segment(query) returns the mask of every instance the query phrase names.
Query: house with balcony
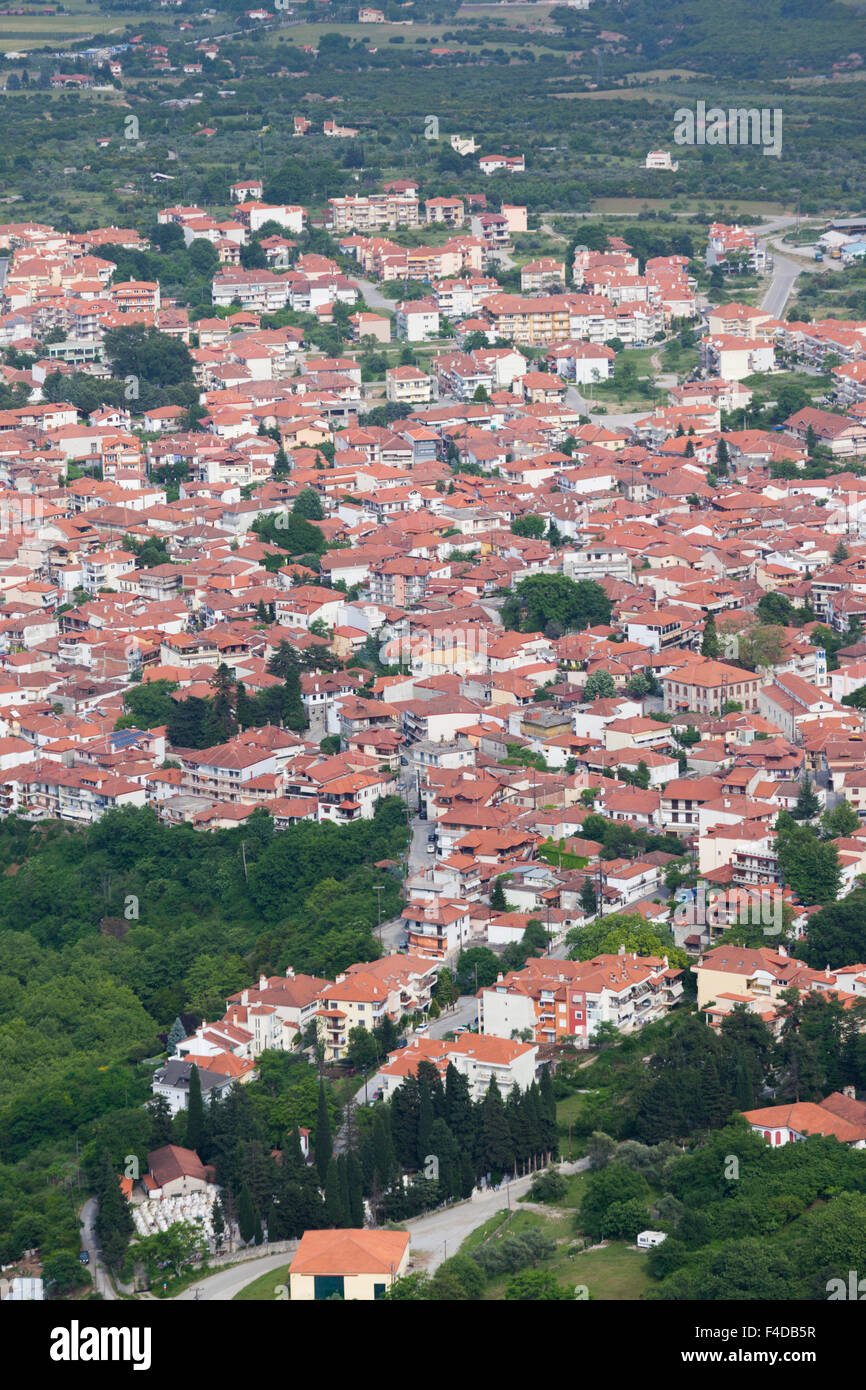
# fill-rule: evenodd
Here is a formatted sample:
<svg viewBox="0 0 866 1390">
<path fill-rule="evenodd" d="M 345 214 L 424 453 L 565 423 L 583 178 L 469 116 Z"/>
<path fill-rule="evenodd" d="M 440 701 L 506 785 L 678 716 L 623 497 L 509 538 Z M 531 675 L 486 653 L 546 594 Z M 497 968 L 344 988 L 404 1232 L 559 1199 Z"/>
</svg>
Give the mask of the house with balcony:
<svg viewBox="0 0 866 1390">
<path fill-rule="evenodd" d="M 449 1062 L 468 1080 L 471 1100 L 477 1102 L 483 1099 L 492 1079 L 505 1099 L 515 1085 L 522 1092 L 531 1086 L 536 1076 L 537 1046 L 533 1043 L 525 1043 L 499 1037 L 467 1033 L 453 1041 L 437 1040 L 415 1035 L 408 1046 L 390 1053 L 386 1064 L 380 1068 L 375 1081 L 381 1083 L 384 1099 L 389 1099 L 408 1077 L 415 1075 L 420 1061 L 429 1061 L 444 1079 Z"/>
<path fill-rule="evenodd" d="M 467 944 L 471 934 L 470 912 L 466 902 L 450 901 L 444 898 L 435 898 L 425 901 L 416 901 L 405 904 L 402 910 L 402 919 L 407 929 L 409 949 L 420 956 L 443 960 Z"/>
<path fill-rule="evenodd" d="M 226 1018 L 237 1020 L 243 1027 L 243 1010 L 251 1013 L 260 1008 L 268 1008 L 279 1021 L 280 1035 L 271 1045 L 277 1050 L 292 1050 L 297 1039 L 314 1019 L 319 1009 L 321 992 L 330 986 L 331 981 L 304 974 L 296 974 L 290 966 L 284 976 L 260 976 L 256 986 L 248 986 L 228 998 L 226 1002 Z"/>
<path fill-rule="evenodd" d="M 320 993 L 316 1015 L 318 1038 L 324 1049 L 325 1063 L 336 1062 L 346 1057 L 351 1030 L 359 1027 L 371 1031 L 388 1016 L 388 1004 L 391 992 L 386 985 L 368 974 L 359 971 L 344 974 Z"/>
<path fill-rule="evenodd" d="M 555 1044 L 566 1037 L 575 1039 L 578 1046 L 588 1046 L 597 1027 L 604 1022 L 613 1023 L 621 1032 L 629 1032 L 665 1015 L 682 996 L 682 971 L 670 969 L 666 958 L 638 957 L 622 948 L 618 955 L 601 955 L 587 962 L 561 961 L 547 957 L 529 959 L 523 970 L 499 977 L 494 984 L 479 991 L 479 1025 L 484 1036 L 521 1038 L 530 1033 L 538 1044 Z"/>
</svg>

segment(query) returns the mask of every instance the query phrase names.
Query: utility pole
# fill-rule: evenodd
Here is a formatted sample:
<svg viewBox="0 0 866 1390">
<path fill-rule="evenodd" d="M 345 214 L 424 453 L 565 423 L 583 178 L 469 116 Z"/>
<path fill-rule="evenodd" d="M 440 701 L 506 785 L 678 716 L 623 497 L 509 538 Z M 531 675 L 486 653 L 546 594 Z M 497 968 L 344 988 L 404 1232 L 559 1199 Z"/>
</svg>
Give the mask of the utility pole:
<svg viewBox="0 0 866 1390">
<path fill-rule="evenodd" d="M 381 892 L 384 891 L 384 885 L 374 885 L 374 890 L 377 894 L 378 914 L 378 926 L 377 928 L 380 944 L 382 944 L 382 937 L 381 933 L 382 921 L 381 896 Z"/>
</svg>

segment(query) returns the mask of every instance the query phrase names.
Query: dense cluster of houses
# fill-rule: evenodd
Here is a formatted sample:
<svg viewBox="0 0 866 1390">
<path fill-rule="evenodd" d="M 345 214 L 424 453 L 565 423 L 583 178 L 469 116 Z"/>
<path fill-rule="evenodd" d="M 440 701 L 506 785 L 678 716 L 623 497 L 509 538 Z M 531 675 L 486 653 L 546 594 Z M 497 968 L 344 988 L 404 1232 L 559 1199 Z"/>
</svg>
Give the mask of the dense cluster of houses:
<svg viewBox="0 0 866 1390">
<path fill-rule="evenodd" d="M 508 945 L 539 920 L 553 943 L 594 914 L 627 910 L 669 924 L 667 871 L 676 856 L 658 851 L 613 858 L 582 827 L 590 814 L 632 829 L 678 835 L 705 889 L 784 895 L 801 931 L 809 916 L 780 878 L 773 827 L 809 776 L 823 806 L 843 798 L 866 816 L 863 713 L 842 701 L 866 685 L 866 642 L 855 636 L 866 613 L 865 481 L 852 471 L 812 480 L 798 471 L 817 442 L 843 460 L 866 443 L 866 323 L 782 321 L 742 303 L 700 309 L 684 256 L 639 260 L 619 237 L 603 253 L 578 247 L 571 267 L 547 257 L 523 266 L 520 295 L 501 292 L 491 257 L 497 238 L 525 226 L 525 208 L 487 214 L 477 199 L 420 199 L 411 181 L 388 185 L 381 195 L 331 200 L 330 222 L 344 260 L 296 252 L 307 210 L 263 203 L 260 179 L 233 185 L 229 218 L 177 205 L 158 217 L 215 246 L 214 315 L 194 322 L 153 283 L 117 281 L 101 246 L 144 247 L 138 232 L 110 227 L 76 235 L 29 222 L 0 227 L 8 267 L 0 307 L 0 345 L 28 366 L 0 364 L 3 382 L 26 387 L 27 403 L 0 413 L 0 813 L 91 822 L 113 807 L 150 806 L 166 821 L 210 829 L 236 826 L 263 807 L 280 830 L 302 820 L 343 824 L 372 817 L 379 800 L 398 791 L 420 807 L 430 833 L 407 854 L 403 916 L 406 955 L 355 968 L 339 980 L 261 980 L 186 1041 L 154 1083 L 178 1106 L 194 1059 L 212 1088 L 253 1076 L 259 1051 L 288 1043 L 314 1019 L 329 1060 L 343 1059 L 352 1027 L 427 1009 L 432 977 L 467 944 Z M 436 1065 L 496 1042 L 466 1062 L 474 1076 L 522 1076 L 523 1057 L 566 1036 L 586 1043 L 601 1022 L 629 1029 L 673 1006 L 682 984 L 666 959 L 610 955 L 579 964 L 544 957 L 479 992 L 479 1038 L 429 1055 Z M 279 682 L 268 662 L 285 643 L 301 662 L 306 731 L 264 724 L 204 750 L 171 745 L 166 724 L 139 730 L 124 704 L 133 685 L 170 681 L 173 700 L 212 696 L 215 671 L 224 665 L 252 697 Z M 191 430 L 181 408 L 102 407 L 88 416 L 41 390 L 50 372 L 102 374 L 105 331 L 130 324 L 156 328 L 189 344 L 204 417 Z M 698 326 L 704 371 L 626 427 L 585 422 L 571 388 L 607 378 L 620 346 L 644 343 L 683 319 Z M 428 342 L 447 324 L 454 340 L 419 366 L 392 366 L 386 378 L 391 424 L 371 427 L 357 352 L 328 358 L 306 345 L 302 327 L 263 327 L 262 316 L 283 307 L 330 319 L 342 303 L 357 343 Z M 837 409 L 799 409 L 778 430 L 722 428 L 722 414 L 750 404 L 745 376 L 795 358 L 833 367 Z M 597 582 L 610 604 L 609 622 L 505 628 L 502 601 L 523 580 L 544 574 Z M 298 496 L 313 491 L 324 553 L 265 566 L 272 549 L 251 527 L 265 515 L 287 526 Z M 423 278 L 426 297 L 395 301 L 394 315 L 366 310 L 344 258 L 375 279 Z M 773 650 L 754 663 L 738 662 L 767 595 L 782 601 Z M 677 942 L 706 964 L 734 909 L 678 928 Z M 762 256 L 753 230 L 712 225 L 708 261 Z M 866 828 L 837 840 L 844 893 L 866 869 Z M 427 247 L 403 247 L 378 233 L 436 223 L 449 239 Z M 239 252 L 265 224 L 268 269 L 243 270 Z M 382 1090 L 393 1089 L 413 1059 L 395 1054 L 382 1069 Z M 734 985 L 712 993 L 714 1022 L 733 996 L 768 997 Z M 137 549 L 157 538 L 168 559 L 143 568 Z M 180 466 L 176 500 L 158 479 L 166 466 Z M 849 639 L 828 663 L 823 627 Z M 508 886 L 505 911 L 490 904 L 498 879 Z M 705 651 L 711 619 L 719 640 Z"/>
</svg>

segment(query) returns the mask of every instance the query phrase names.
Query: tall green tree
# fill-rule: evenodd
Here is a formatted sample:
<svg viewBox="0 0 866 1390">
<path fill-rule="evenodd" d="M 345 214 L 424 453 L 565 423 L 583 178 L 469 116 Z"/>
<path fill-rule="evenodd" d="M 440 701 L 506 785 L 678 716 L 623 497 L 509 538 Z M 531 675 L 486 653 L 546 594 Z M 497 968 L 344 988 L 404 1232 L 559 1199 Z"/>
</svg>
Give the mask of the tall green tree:
<svg viewBox="0 0 866 1390">
<path fill-rule="evenodd" d="M 720 650 L 720 645 L 714 617 L 711 612 L 707 618 L 704 626 L 701 647 L 701 654 L 707 658 L 718 659 Z"/>
<path fill-rule="evenodd" d="M 498 876 L 495 880 L 490 896 L 490 906 L 492 910 L 499 912 L 503 912 L 507 910 L 507 902 L 504 889 L 502 876 Z"/>
<path fill-rule="evenodd" d="M 119 1176 L 106 1148 L 99 1157 L 96 1178 L 96 1190 L 97 1210 L 95 1229 L 100 1248 L 106 1263 L 111 1269 L 117 1269 L 124 1258 L 134 1226 L 129 1206 L 120 1188 Z"/>
<path fill-rule="evenodd" d="M 190 1071 L 187 1116 L 187 1147 L 197 1151 L 201 1143 L 204 1123 L 204 1112 L 201 1079 L 197 1065 L 193 1063 Z"/>
<path fill-rule="evenodd" d="M 324 1184 L 333 1150 L 330 1115 L 323 1079 L 319 1080 L 317 1117 L 314 1140 L 314 1162 L 319 1175 L 320 1183 Z"/>
<path fill-rule="evenodd" d="M 325 1211 L 328 1224 L 334 1227 L 340 1227 L 344 1226 L 343 1197 L 341 1189 L 340 1177 L 337 1159 L 332 1157 L 329 1161 L 324 1184 Z"/>
<path fill-rule="evenodd" d="M 508 1121 L 501 1092 L 492 1077 L 481 1105 L 478 1133 L 479 1156 L 484 1167 L 494 1174 L 501 1174 L 512 1169 L 513 1163 L 513 1149 Z"/>
<path fill-rule="evenodd" d="M 810 777 L 807 772 L 802 781 L 795 806 L 791 813 L 794 818 L 799 821 L 811 820 L 817 815 L 820 808 L 820 801 L 812 785 Z"/>
<path fill-rule="evenodd" d="M 240 1192 L 238 1203 L 238 1212 L 237 1216 L 239 1233 L 244 1243 L 248 1244 L 254 1240 L 259 1226 L 259 1219 L 254 1207 L 251 1193 L 248 1187 L 244 1186 Z"/>
<path fill-rule="evenodd" d="M 354 1229 L 361 1229 L 364 1225 L 363 1183 L 360 1163 L 354 1151 L 350 1151 L 347 1158 L 348 1205 L 347 1218 L 350 1226 Z"/>
</svg>

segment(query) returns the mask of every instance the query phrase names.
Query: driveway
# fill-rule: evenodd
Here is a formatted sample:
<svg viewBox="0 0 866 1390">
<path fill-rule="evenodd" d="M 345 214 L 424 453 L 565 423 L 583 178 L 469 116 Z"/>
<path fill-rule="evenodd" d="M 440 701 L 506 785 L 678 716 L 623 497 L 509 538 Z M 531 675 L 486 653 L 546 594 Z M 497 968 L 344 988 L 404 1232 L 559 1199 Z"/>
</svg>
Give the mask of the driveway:
<svg viewBox="0 0 866 1390">
<path fill-rule="evenodd" d="M 371 310 L 383 311 L 393 315 L 395 311 L 396 300 L 388 298 L 382 294 L 381 290 L 374 282 L 356 275 L 351 275 L 352 282 L 358 286 L 362 293 L 366 304 Z"/>
<path fill-rule="evenodd" d="M 95 1229 L 98 1206 L 95 1198 L 89 1198 L 84 1204 L 80 1212 L 81 1232 L 81 1247 L 89 1253 L 89 1263 L 87 1267 L 92 1279 L 94 1290 L 107 1300 L 116 1300 L 117 1295 L 100 1256 Z"/>
</svg>

